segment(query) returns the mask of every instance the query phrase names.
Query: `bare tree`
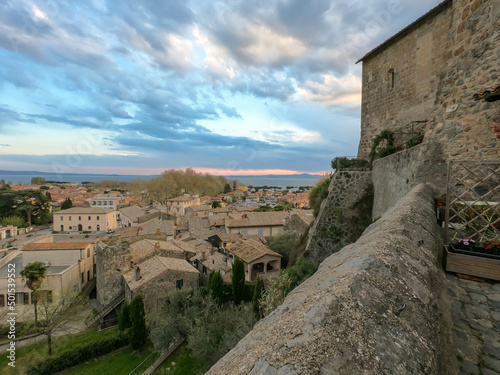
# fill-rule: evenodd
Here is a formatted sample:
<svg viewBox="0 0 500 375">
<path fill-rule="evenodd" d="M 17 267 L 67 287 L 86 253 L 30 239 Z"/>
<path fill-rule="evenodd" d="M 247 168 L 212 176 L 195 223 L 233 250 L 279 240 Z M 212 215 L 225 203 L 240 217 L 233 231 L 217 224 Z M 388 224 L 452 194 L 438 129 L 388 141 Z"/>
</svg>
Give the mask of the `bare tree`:
<svg viewBox="0 0 500 375">
<path fill-rule="evenodd" d="M 78 313 L 87 305 L 88 301 L 86 297 L 75 292 L 70 288 L 64 292 L 59 296 L 54 297 L 50 291 L 39 291 L 38 295 L 39 311 L 40 320 L 44 320 L 44 324 L 41 332 L 47 336 L 48 354 L 52 355 L 52 338 L 56 332 L 69 332 L 72 325 L 79 321 L 81 318 Z"/>
</svg>

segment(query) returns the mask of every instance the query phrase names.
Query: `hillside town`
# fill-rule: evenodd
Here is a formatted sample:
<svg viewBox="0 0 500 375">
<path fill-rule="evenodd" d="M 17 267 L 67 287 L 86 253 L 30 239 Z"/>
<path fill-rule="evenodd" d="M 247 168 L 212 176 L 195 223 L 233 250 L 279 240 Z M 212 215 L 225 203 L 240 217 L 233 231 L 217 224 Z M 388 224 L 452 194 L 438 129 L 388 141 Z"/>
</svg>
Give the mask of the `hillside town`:
<svg viewBox="0 0 500 375">
<path fill-rule="evenodd" d="M 51 195 L 52 222 L 49 235 L 28 237 L 35 228 L 0 227 L 0 237 L 4 251 L 0 264 L 0 308 L 7 308 L 7 264 L 14 262 L 19 271 L 31 262 L 40 261 L 47 267 L 43 290 L 50 294 L 59 295 L 69 287 L 96 298 L 99 313 L 94 318 L 103 323 L 112 312 L 116 318 L 116 308 L 125 300 L 130 302 L 137 293 L 143 294 L 147 314 L 156 301 L 176 289 L 206 285 L 210 274 L 218 270 L 226 281 L 230 282 L 233 262 L 237 258 L 243 260 L 245 267 L 245 280 L 252 282 L 259 278 L 266 280 L 280 273 L 282 256 L 266 246 L 266 238 L 288 231 L 295 231 L 299 236 L 303 235 L 313 219 L 312 210 L 308 210 L 308 193 L 276 190 L 250 191 L 245 187 L 210 197 L 189 193 L 167 199 L 165 204 L 143 205 L 140 196 L 114 191 L 95 190 L 91 192 L 77 184 L 65 186 L 50 185 L 46 191 Z M 24 320 L 29 318 L 33 301 L 31 289 L 18 277 L 15 303 L 21 306 L 26 305 Z M 113 249 L 111 256 L 102 250 L 116 243 L 125 243 L 117 263 L 118 249 Z M 13 185 L 12 190 L 40 190 L 41 185 Z M 72 208 L 60 209 L 62 203 L 68 199 L 75 203 Z M 17 246 L 18 237 L 25 237 L 23 243 Z M 283 211 L 271 211 L 280 205 Z"/>
</svg>

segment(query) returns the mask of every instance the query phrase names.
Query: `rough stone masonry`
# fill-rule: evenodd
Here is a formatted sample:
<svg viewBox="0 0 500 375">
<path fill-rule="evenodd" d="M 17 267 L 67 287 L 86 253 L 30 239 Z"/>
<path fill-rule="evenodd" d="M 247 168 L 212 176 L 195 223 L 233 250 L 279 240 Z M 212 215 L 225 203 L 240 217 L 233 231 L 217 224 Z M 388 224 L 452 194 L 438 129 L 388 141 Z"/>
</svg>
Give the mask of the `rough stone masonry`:
<svg viewBox="0 0 500 375">
<path fill-rule="evenodd" d="M 458 365 L 452 342 L 452 326 L 444 284 L 444 273 L 440 264 L 442 236 L 434 215 L 433 189 L 427 185 L 420 184 L 366 230 L 359 240 L 327 258 L 312 277 L 291 292 L 280 307 L 256 325 L 252 331 L 231 351 L 209 370 L 208 374 L 216 375 L 225 374 L 324 374 L 413 374 L 458 374 Z"/>
</svg>

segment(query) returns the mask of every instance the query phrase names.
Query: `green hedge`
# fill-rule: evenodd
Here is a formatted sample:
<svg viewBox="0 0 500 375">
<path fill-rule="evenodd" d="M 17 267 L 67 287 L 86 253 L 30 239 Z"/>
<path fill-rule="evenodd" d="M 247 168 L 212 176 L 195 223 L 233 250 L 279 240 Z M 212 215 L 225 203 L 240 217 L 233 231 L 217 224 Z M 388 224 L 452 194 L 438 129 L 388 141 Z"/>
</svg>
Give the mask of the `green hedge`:
<svg viewBox="0 0 500 375">
<path fill-rule="evenodd" d="M 93 358 L 104 355 L 127 345 L 129 341 L 127 335 L 122 334 L 115 337 L 107 338 L 96 342 L 90 343 L 84 346 L 71 350 L 62 353 L 56 357 L 46 359 L 35 364 L 28 368 L 27 375 L 50 375 L 61 371 L 67 368 L 75 366 Z"/>
</svg>

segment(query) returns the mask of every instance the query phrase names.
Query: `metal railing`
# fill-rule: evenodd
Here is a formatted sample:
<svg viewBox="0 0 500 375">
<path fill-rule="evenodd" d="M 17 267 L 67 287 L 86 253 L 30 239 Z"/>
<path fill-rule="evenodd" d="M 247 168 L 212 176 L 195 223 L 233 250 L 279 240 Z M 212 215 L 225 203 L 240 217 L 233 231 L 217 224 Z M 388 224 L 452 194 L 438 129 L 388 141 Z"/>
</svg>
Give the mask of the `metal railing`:
<svg viewBox="0 0 500 375">
<path fill-rule="evenodd" d="M 488 241 L 500 241 L 500 161 L 450 161 L 448 165 L 445 222 L 445 237 L 446 243 L 452 243 L 462 239 L 470 239 L 477 243 Z"/>
</svg>

